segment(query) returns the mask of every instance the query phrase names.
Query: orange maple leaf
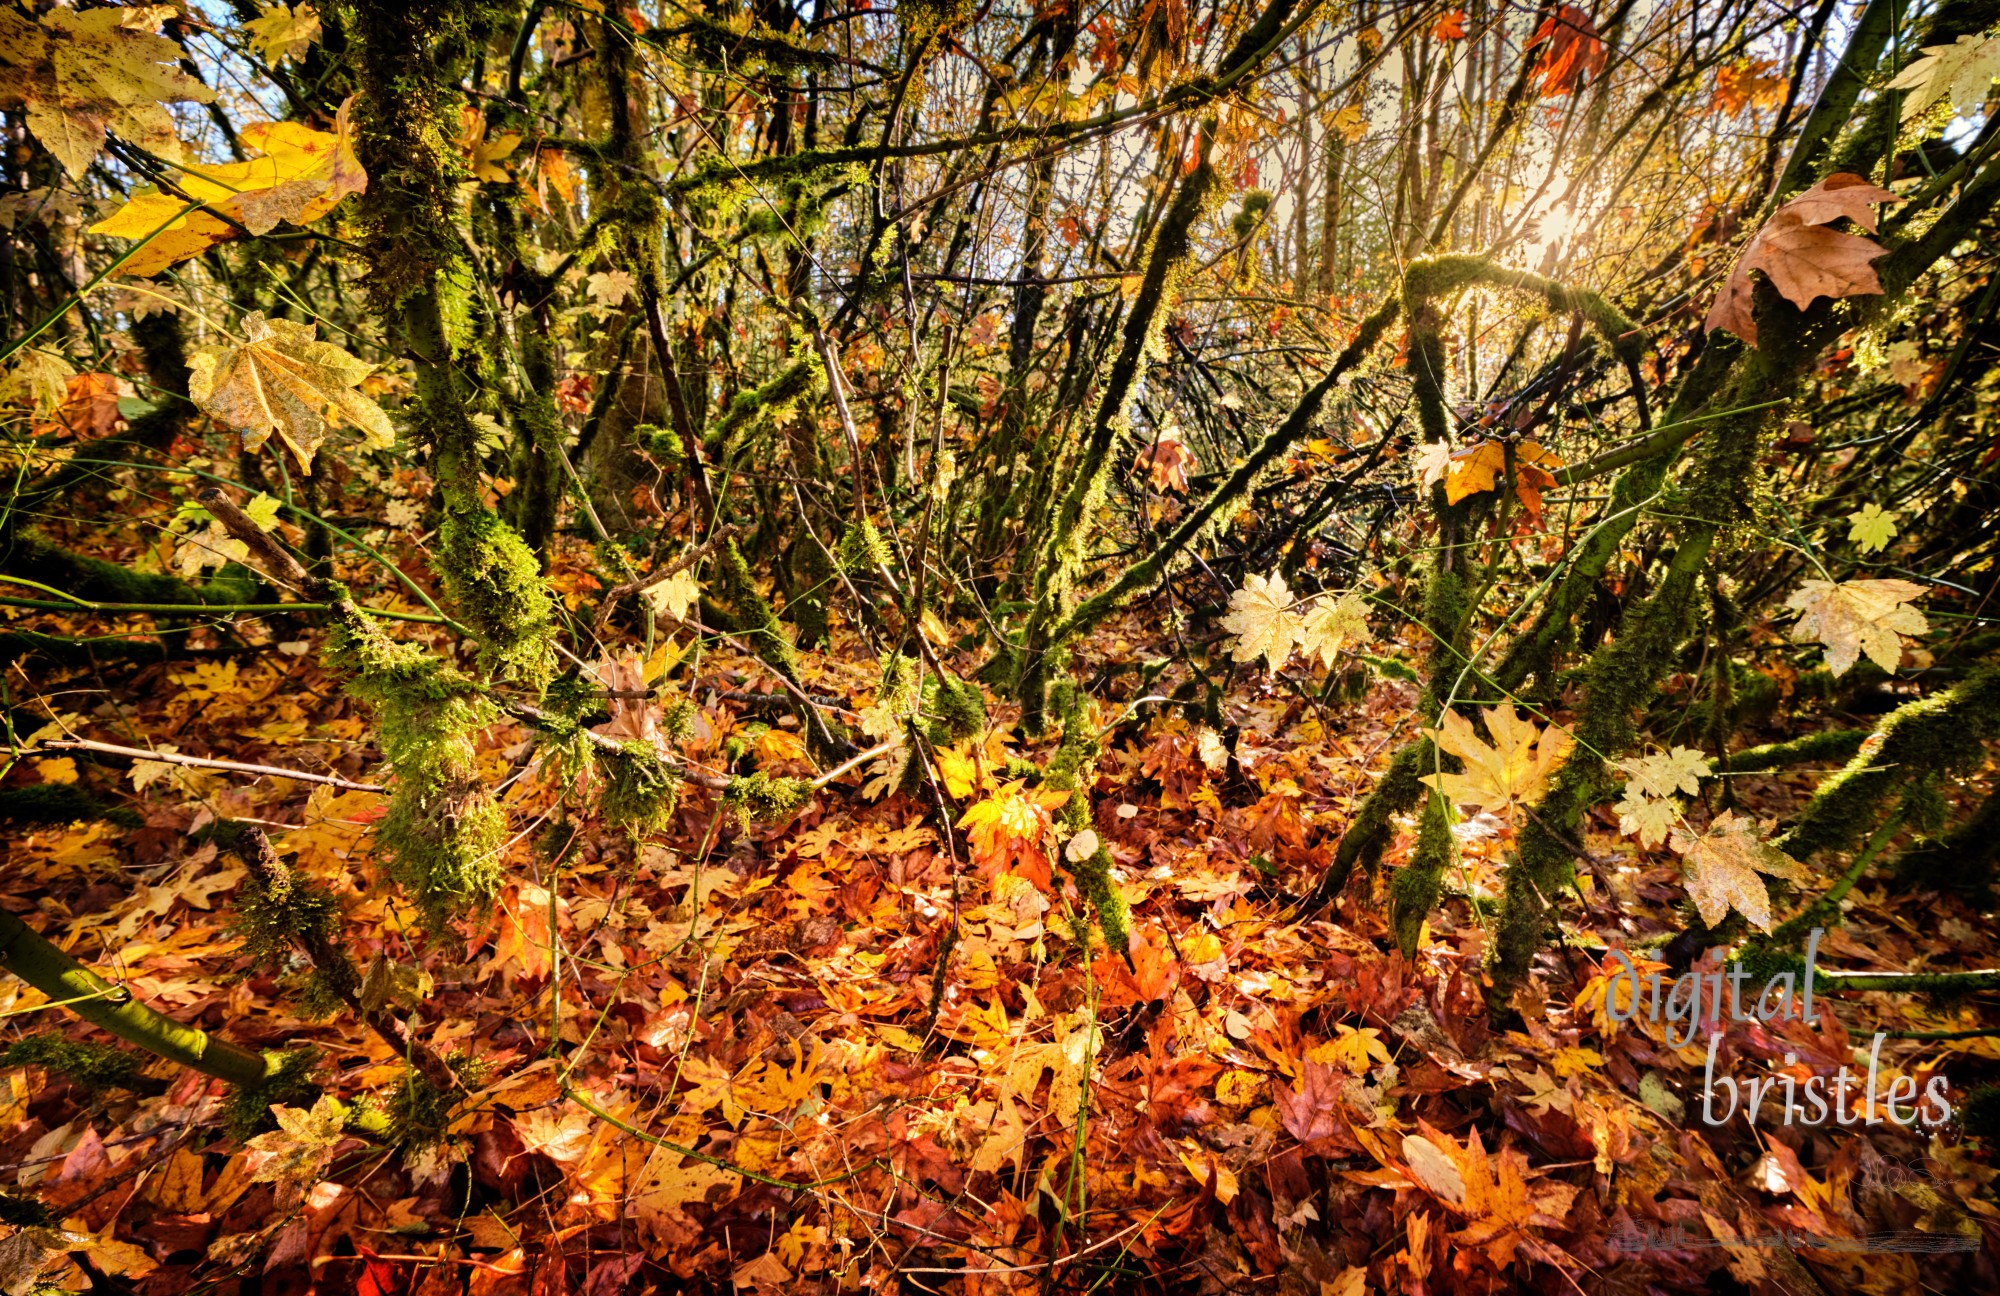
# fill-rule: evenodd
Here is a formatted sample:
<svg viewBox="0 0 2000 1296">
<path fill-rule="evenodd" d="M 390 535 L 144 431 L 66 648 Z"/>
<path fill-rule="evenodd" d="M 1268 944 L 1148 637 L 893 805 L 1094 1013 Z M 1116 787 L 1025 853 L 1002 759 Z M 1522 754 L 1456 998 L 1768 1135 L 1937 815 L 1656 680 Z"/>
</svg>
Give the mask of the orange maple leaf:
<svg viewBox="0 0 2000 1296">
<path fill-rule="evenodd" d="M 1464 24 L 1467 12 L 1461 8 L 1447 11 L 1438 19 L 1433 28 L 1433 34 L 1436 39 L 1449 41 L 1463 39 L 1465 35 Z"/>
<path fill-rule="evenodd" d="M 1883 289 L 1871 263 L 1888 251 L 1872 240 L 1826 228 L 1834 220 L 1846 218 L 1872 233 L 1876 230 L 1875 202 L 1900 201 L 1898 196 L 1850 173 L 1835 173 L 1782 206 L 1748 243 L 1706 318 L 1704 328 L 1730 331 L 1752 346 L 1757 344 L 1750 270 L 1762 270 L 1785 298 L 1803 310 L 1821 295 L 1834 298 L 1880 293 Z"/>
<path fill-rule="evenodd" d="M 1456 503 L 1472 494 L 1495 489 L 1498 475 L 1505 470 L 1508 455 L 1505 442 L 1481 440 L 1451 453 L 1445 489 L 1448 503 Z M 1516 494 L 1531 519 L 1539 520 L 1542 512 L 1541 491 L 1557 484 L 1556 477 L 1543 465 L 1560 466 L 1560 460 L 1534 440 L 1523 440 L 1513 447 L 1513 483 Z"/>
<path fill-rule="evenodd" d="M 1575 5 L 1564 5 L 1540 24 L 1527 48 L 1544 47 L 1530 75 L 1539 85 L 1542 98 L 1577 93 L 1587 76 L 1595 76 L 1603 70 L 1606 60 L 1606 51 L 1588 12 Z"/>
<path fill-rule="evenodd" d="M 1028 791 L 1020 781 L 1001 786 L 991 796 L 969 808 L 957 825 L 966 830 L 974 861 L 981 875 L 990 879 L 1010 871 L 1028 879 L 1044 890 L 1052 888 L 1049 860 L 1041 846 L 1052 826 L 1050 811 L 1063 805 L 1071 794 L 1048 790 Z"/>
</svg>

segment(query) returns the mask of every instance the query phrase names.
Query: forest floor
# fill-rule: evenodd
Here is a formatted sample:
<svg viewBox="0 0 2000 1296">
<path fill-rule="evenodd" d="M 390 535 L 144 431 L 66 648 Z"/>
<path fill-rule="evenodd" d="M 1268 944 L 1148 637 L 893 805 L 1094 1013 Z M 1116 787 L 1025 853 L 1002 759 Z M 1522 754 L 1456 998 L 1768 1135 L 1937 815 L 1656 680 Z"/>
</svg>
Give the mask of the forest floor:
<svg viewBox="0 0 2000 1296">
<path fill-rule="evenodd" d="M 1704 1124 L 1707 1035 L 1673 1048 L 1666 1023 L 1606 1017 L 1607 946 L 1653 946 L 1679 930 L 1686 891 L 1673 853 L 1641 848 L 1603 811 L 1578 844 L 1589 859 L 1510 1029 L 1493 1028 L 1481 968 L 1512 825 L 1488 813 L 1458 825 L 1462 862 L 1410 960 L 1385 925 L 1387 881 L 1413 842 L 1405 825 L 1375 877 L 1356 877 L 1332 909 L 1304 907 L 1353 811 L 1414 725 L 1415 685 L 1378 677 L 1356 703 L 1324 703 L 1256 677 L 1227 696 L 1235 750 L 1151 704 L 1130 710 L 1096 765 L 1095 825 L 1134 913 L 1130 959 L 1078 942 L 1079 905 L 1032 784 L 1006 777 L 1008 759 L 1047 760 L 1003 707 L 945 763 L 956 813 L 993 799 L 1015 817 L 1002 868 L 924 795 L 863 795 L 871 771 L 857 768 L 783 823 L 743 823 L 710 792 L 685 786 L 671 827 L 640 842 L 587 826 L 557 866 L 546 840 L 566 787 L 518 726 L 485 730 L 478 759 L 513 823 L 500 902 L 455 945 L 423 939 L 370 851 L 381 795 L 162 764 L 59 757 L 17 762 L 9 782 L 72 782 L 139 812 L 141 827 L 89 822 L 9 829 L 5 905 L 152 1006 L 250 1047 L 320 1049 L 325 1093 L 347 1101 L 395 1089 L 403 1064 L 351 1016 L 308 1022 L 280 980 L 251 972 L 228 923 L 244 867 L 197 831 L 218 817 L 263 824 L 288 863 L 344 895 L 347 948 L 424 1042 L 477 1064 L 443 1143 L 393 1151 L 343 1128 L 332 1104 L 286 1111 L 281 1130 L 235 1143 L 216 1124 L 222 1085 L 156 1062 L 136 1088 L 94 1090 L 37 1066 L 0 1071 L 0 1188 L 45 1201 L 103 1290 L 549 1293 L 693 1290 L 1062 1290 L 1601 1291 L 1996 1289 L 1991 1156 L 1949 1131 Z M 317 630 L 255 643 L 193 632 L 168 661 L 41 668 L 32 682 L 80 736 L 372 780 L 382 774 L 365 714 L 317 660 Z M 638 670 L 701 704 L 682 756 L 720 769 L 734 752 L 777 774 L 813 774 L 764 669 L 725 647 L 676 661 L 666 646 Z M 1861 883 L 1818 948 L 1821 964 L 1845 970 L 1991 966 L 1994 931 L 1971 903 Z M 1715 1073 L 1866 1062 L 1874 1032 L 1970 1031 L 1981 1014 L 1903 995 L 1833 993 L 1816 1022 L 1722 1022 Z M 2000 1070 L 2000 1042 L 1886 1039 L 1879 1078 L 1944 1074 L 1957 1094 Z M 806 687 L 860 712 L 880 680 L 876 661 L 849 635 L 805 658 Z M 1738 812 L 1782 818 L 1827 770 L 1735 778 Z M 10 979 L 0 990 L 7 1027 L 103 1040 Z M 1078 670 L 1151 656 L 1154 623 L 1136 616 L 1097 633 Z M 1857 1238 L 1915 1232 L 1978 1254 L 1852 1249 Z M 647 733 L 658 702 L 616 701 L 613 734 Z M 582 607 L 595 579 L 559 564 L 554 584 Z M 58 616 L 28 614 L 16 626 L 69 630 Z M 1099 699 L 1105 725 L 1129 710 L 1116 693 Z M 1795 733 L 1834 722 L 1788 711 Z"/>
</svg>

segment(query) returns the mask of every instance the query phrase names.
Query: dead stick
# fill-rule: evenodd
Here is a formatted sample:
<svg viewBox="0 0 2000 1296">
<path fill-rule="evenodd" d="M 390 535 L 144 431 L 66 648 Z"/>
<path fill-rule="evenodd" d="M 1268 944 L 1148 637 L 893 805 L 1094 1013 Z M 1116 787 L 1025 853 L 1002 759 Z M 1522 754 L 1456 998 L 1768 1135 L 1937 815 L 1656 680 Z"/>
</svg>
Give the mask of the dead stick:
<svg viewBox="0 0 2000 1296">
<path fill-rule="evenodd" d="M 389 790 L 381 785 L 354 781 L 336 776 L 312 773 L 281 767 L 219 759 L 194 757 L 172 752 L 153 751 L 84 739 L 49 739 L 37 744 L 36 751 L 83 751 L 198 768 L 204 768 L 332 786 L 353 791 L 385 793 Z"/>
</svg>

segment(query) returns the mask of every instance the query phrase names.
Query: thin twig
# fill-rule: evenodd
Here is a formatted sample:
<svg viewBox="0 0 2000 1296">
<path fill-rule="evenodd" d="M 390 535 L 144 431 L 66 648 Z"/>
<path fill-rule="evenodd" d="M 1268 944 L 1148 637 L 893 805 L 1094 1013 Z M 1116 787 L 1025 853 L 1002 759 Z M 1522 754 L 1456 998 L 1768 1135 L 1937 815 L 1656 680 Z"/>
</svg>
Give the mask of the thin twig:
<svg viewBox="0 0 2000 1296">
<path fill-rule="evenodd" d="M 174 752 L 153 751 L 84 739 L 47 739 L 32 748 L 10 749 L 14 755 L 43 751 L 83 751 L 198 768 L 204 768 L 332 786 L 351 791 L 386 793 L 389 789 L 382 785 L 355 781 L 331 775 L 318 774 L 281 767 L 236 761 L 189 756 Z"/>
</svg>

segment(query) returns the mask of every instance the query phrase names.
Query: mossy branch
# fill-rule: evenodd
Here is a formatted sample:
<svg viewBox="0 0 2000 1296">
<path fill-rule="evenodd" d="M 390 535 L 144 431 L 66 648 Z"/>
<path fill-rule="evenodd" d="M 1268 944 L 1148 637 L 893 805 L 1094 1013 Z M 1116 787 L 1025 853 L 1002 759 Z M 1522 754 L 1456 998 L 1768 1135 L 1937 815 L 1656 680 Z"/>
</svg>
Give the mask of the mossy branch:
<svg viewBox="0 0 2000 1296">
<path fill-rule="evenodd" d="M 176 1021 L 136 1001 L 129 989 L 108 981 L 79 964 L 12 914 L 0 909 L 0 966 L 46 995 L 54 1006 L 62 1006 L 124 1041 L 173 1062 L 239 1086 L 256 1086 L 267 1080 L 274 1068 L 274 1056 L 252 1052 Z"/>
<path fill-rule="evenodd" d="M 1980 665 L 1950 691 L 1904 705 L 1885 718 L 1867 744 L 1840 772 L 1823 783 L 1776 845 L 1792 858 L 1803 861 L 1821 851 L 1846 849 L 1871 829 L 1880 805 L 1915 779 L 1966 769 L 1984 757 L 1983 741 L 2000 734 L 2000 662 Z"/>
</svg>

